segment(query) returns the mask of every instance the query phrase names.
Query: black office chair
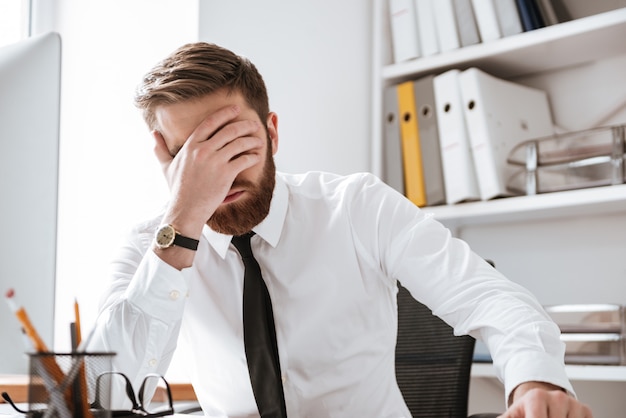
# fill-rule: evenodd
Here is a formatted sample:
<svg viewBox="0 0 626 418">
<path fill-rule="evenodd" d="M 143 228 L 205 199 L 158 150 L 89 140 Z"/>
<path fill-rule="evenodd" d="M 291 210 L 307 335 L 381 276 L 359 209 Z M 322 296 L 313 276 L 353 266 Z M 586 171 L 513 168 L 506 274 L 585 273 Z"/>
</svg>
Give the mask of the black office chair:
<svg viewBox="0 0 626 418">
<path fill-rule="evenodd" d="M 451 327 L 431 312 L 426 306 L 416 301 L 405 288 L 398 284 L 399 290 L 397 297 L 398 305 L 398 331 L 396 351 L 396 378 L 402 394 L 413 417 L 434 418 L 467 418 L 470 376 L 475 340 L 469 336 L 454 336 Z M 473 414 L 471 418 L 495 418 L 500 414 Z"/>
</svg>

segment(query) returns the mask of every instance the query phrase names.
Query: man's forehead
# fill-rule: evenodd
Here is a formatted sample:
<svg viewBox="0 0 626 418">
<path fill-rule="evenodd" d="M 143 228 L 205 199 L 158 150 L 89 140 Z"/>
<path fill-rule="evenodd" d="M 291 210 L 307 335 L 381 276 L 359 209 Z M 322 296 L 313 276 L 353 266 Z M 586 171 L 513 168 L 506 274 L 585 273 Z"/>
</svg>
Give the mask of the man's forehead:
<svg viewBox="0 0 626 418">
<path fill-rule="evenodd" d="M 158 106 L 155 110 L 155 114 L 159 127 L 164 130 L 182 129 L 187 130 L 197 126 L 207 117 L 222 108 L 233 105 L 237 105 L 242 108 L 247 107 L 244 98 L 238 93 L 229 94 L 219 91 L 205 96 L 175 103 Z"/>
</svg>

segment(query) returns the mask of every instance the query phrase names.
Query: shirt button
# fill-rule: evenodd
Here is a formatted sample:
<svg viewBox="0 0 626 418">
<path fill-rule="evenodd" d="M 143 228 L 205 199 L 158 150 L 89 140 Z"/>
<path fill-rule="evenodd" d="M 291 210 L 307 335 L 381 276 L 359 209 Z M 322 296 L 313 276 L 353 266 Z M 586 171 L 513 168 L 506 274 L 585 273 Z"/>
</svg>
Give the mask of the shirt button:
<svg viewBox="0 0 626 418">
<path fill-rule="evenodd" d="M 282 375 L 281 376 L 281 380 L 283 384 L 286 382 L 287 378 L 285 374 L 284 374 Z"/>
<path fill-rule="evenodd" d="M 157 364 L 157 360 L 155 359 L 150 359 L 148 363 L 150 367 L 155 367 Z"/>
<path fill-rule="evenodd" d="M 180 295 L 179 291 L 176 290 L 172 290 L 169 294 L 169 298 L 172 300 L 178 300 L 178 299 Z"/>
</svg>

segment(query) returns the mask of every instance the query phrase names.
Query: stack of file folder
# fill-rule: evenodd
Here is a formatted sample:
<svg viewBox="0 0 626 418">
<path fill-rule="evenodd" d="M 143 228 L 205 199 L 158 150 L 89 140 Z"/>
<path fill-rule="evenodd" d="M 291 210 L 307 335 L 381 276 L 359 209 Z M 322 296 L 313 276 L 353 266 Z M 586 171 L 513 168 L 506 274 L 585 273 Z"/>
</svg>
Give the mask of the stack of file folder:
<svg viewBox="0 0 626 418">
<path fill-rule="evenodd" d="M 626 346 L 625 339 L 626 331 L 625 306 L 616 304 L 575 304 L 573 305 L 555 305 L 546 307 L 547 312 L 557 324 L 561 330 L 561 339 L 565 344 L 566 349 L 565 356 L 565 362 L 571 364 L 608 365 L 626 365 Z"/>
<path fill-rule="evenodd" d="M 383 96 L 384 181 L 421 207 L 498 198 L 512 195 L 506 187 L 506 181 L 513 172 L 506 159 L 513 148 L 522 142 L 555 134 L 547 92 L 496 77 L 474 67 L 464 70 L 454 69 L 435 75 L 429 75 L 386 87 Z"/>
<path fill-rule="evenodd" d="M 456 50 L 473 45 L 489 42 L 570 20 L 571 16 L 567 8 L 550 0 L 388 0 L 388 15 L 391 34 L 391 45 L 395 64 Z"/>
</svg>

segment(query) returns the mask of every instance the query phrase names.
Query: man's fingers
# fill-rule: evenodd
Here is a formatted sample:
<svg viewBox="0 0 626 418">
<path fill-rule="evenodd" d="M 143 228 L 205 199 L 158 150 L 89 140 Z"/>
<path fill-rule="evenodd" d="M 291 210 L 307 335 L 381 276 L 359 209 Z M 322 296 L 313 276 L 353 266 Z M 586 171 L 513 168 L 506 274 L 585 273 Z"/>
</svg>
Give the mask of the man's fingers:
<svg viewBox="0 0 626 418">
<path fill-rule="evenodd" d="M 210 138 L 218 131 L 237 116 L 240 114 L 240 108 L 236 105 L 235 105 L 222 108 L 215 112 L 208 115 L 196 128 L 191 135 L 188 140 L 194 142 L 203 142 Z"/>
<path fill-rule="evenodd" d="M 219 152 L 223 153 L 226 157 L 227 161 L 232 161 L 244 154 L 259 154 L 262 149 L 264 142 L 262 138 L 250 136 L 236 138 L 236 139 L 227 143 Z"/>
<path fill-rule="evenodd" d="M 262 156 L 258 153 L 243 153 L 233 158 L 229 163 L 230 168 L 232 168 L 235 175 L 247 169 L 260 162 Z"/>
<path fill-rule="evenodd" d="M 167 145 L 160 132 L 156 130 L 152 131 L 152 135 L 155 141 L 154 152 L 158 160 L 162 165 L 170 163 L 173 158 L 168 149 Z"/>
<path fill-rule="evenodd" d="M 500 418 L 593 418 L 592 413 L 588 406 L 571 397 L 571 396 L 561 391 L 537 389 L 530 390 L 517 399 L 510 407 Z"/>
<path fill-rule="evenodd" d="M 227 124 L 217 132 L 213 136 L 210 141 L 214 149 L 218 150 L 226 147 L 236 139 L 253 136 L 258 132 L 262 125 L 257 120 L 242 120 Z"/>
<path fill-rule="evenodd" d="M 212 152 L 221 152 L 226 149 L 228 149 L 230 144 L 238 144 L 237 146 L 242 146 L 241 141 L 242 138 L 258 136 L 257 134 L 261 128 L 261 124 L 257 121 L 253 120 L 242 120 L 231 122 L 222 127 L 211 136 L 197 143 L 191 143 L 188 145 L 203 147 Z M 197 136 L 202 130 L 196 129 L 188 141 L 194 141 Z M 261 146 L 263 142 L 262 141 L 252 145 L 252 147 Z"/>
</svg>

